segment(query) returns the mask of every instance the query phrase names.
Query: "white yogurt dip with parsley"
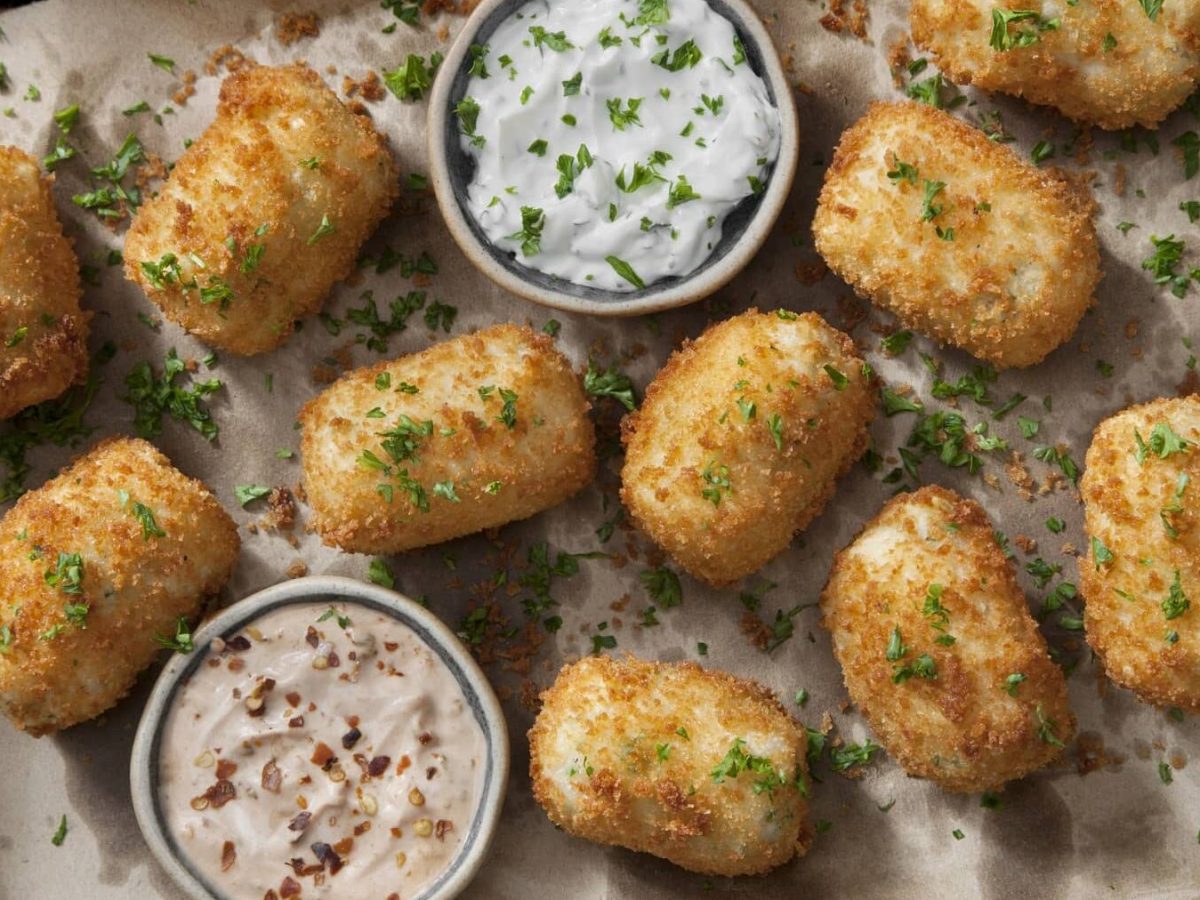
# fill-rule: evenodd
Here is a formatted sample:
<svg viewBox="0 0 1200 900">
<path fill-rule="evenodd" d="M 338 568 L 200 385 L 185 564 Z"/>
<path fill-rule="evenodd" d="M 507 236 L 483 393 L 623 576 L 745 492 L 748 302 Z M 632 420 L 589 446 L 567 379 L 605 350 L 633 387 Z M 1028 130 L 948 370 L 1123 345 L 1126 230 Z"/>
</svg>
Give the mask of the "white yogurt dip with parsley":
<svg viewBox="0 0 1200 900">
<path fill-rule="evenodd" d="M 473 45 L 467 90 L 456 110 L 464 148 L 478 163 L 469 190 L 469 210 L 488 238 L 527 266 L 575 283 L 608 290 L 633 291 L 667 277 L 687 275 L 703 264 L 720 240 L 724 220 L 746 197 L 761 191 L 780 148 L 780 118 L 762 79 L 751 70 L 732 24 L 701 0 L 533 0 L 504 21 L 485 45 Z"/>
</svg>

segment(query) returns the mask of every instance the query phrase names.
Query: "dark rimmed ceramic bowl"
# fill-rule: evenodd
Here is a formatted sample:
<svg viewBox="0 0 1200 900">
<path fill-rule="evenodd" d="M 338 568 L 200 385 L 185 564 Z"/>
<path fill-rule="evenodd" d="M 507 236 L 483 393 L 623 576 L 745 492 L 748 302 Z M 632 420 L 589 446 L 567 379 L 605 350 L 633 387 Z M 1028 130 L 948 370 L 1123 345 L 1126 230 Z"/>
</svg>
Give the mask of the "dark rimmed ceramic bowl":
<svg viewBox="0 0 1200 900">
<path fill-rule="evenodd" d="M 485 738 L 486 761 L 481 798 L 461 850 L 441 877 L 420 894 L 405 900 L 448 900 L 463 891 L 483 862 L 501 815 L 509 769 L 509 745 L 506 723 L 498 701 L 484 673 L 449 628 L 421 605 L 394 591 L 352 579 L 332 576 L 298 578 L 264 589 L 230 606 L 205 624 L 193 637 L 195 650 L 189 654 L 175 654 L 161 672 L 144 711 L 134 741 L 130 772 L 132 800 L 140 830 L 156 859 L 183 891 L 196 900 L 233 900 L 208 884 L 189 866 L 167 829 L 158 799 L 157 770 L 162 730 L 182 682 L 200 665 L 209 644 L 216 637 L 229 638 L 261 616 L 281 606 L 334 599 L 362 605 L 391 616 L 414 631 L 453 673 Z"/>
<path fill-rule="evenodd" d="M 441 212 L 454 238 L 471 262 L 496 284 L 524 298 L 565 311 L 610 316 L 644 314 L 684 305 L 706 298 L 724 286 L 747 265 L 766 240 L 790 193 L 798 162 L 799 130 L 792 91 L 770 36 L 747 0 L 706 0 L 716 12 L 731 22 L 746 51 L 748 65 L 762 78 L 781 118 L 780 155 L 766 177 L 766 190 L 745 200 L 725 219 L 722 239 L 702 266 L 686 276 L 663 279 L 635 292 L 617 292 L 581 285 L 525 267 L 511 253 L 493 245 L 468 211 L 467 191 L 476 167 L 473 158 L 462 149 L 454 108 L 466 93 L 469 45 L 486 43 L 497 27 L 528 0 L 483 0 L 458 34 L 433 84 L 428 115 L 428 141 L 431 177 Z"/>
</svg>

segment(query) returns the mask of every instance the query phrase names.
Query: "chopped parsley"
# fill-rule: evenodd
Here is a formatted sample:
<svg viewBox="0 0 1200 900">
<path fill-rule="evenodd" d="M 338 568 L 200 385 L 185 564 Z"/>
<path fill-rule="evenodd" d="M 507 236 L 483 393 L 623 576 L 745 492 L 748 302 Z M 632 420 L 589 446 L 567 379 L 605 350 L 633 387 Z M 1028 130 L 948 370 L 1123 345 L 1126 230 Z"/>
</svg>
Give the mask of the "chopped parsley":
<svg viewBox="0 0 1200 900">
<path fill-rule="evenodd" d="M 534 46 L 540 48 L 544 46 L 556 52 L 562 52 L 569 49 L 573 49 L 575 45 L 570 42 L 563 31 L 553 32 L 547 32 L 542 26 L 533 26 L 528 29 L 534 40 Z"/>
<path fill-rule="evenodd" d="M 313 245 L 336 230 L 334 225 L 326 212 L 322 218 L 317 228 L 312 235 L 308 238 L 306 243 L 310 246 Z"/>
<path fill-rule="evenodd" d="M 1037 735 L 1043 742 L 1062 749 L 1064 744 L 1056 733 L 1058 726 L 1055 720 L 1045 716 L 1042 704 L 1038 702 L 1035 708 L 1035 716 L 1037 723 Z"/>
<path fill-rule="evenodd" d="M 629 98 L 625 103 L 624 109 L 622 109 L 622 101 L 619 97 L 607 100 L 606 104 L 614 130 L 624 131 L 631 125 L 642 127 L 638 112 L 643 98 Z"/>
<path fill-rule="evenodd" d="M 682 588 L 678 575 L 667 566 L 663 565 L 652 569 L 643 570 L 639 576 L 640 581 L 653 601 L 663 609 L 672 608 L 682 603 Z"/>
<path fill-rule="evenodd" d="M 629 411 L 633 411 L 637 405 L 637 396 L 631 379 L 613 366 L 602 370 L 595 367 L 593 361 L 589 359 L 588 369 L 584 377 L 584 388 L 586 393 L 595 397 L 610 397 L 618 401 Z"/>
<path fill-rule="evenodd" d="M 411 102 L 422 100 L 425 92 L 432 86 L 433 78 L 444 57 L 435 51 L 430 57 L 428 64 L 423 56 L 409 53 L 403 64 L 390 71 L 385 70 L 382 75 L 385 84 L 392 94 L 402 101 Z"/>
<path fill-rule="evenodd" d="M 643 289 L 646 287 L 645 283 L 629 263 L 613 255 L 609 255 L 605 259 L 617 274 L 636 288 Z"/>
<path fill-rule="evenodd" d="M 186 616 L 179 616 L 176 621 L 174 634 L 171 638 L 155 634 L 153 639 L 162 646 L 173 651 L 186 654 L 194 650 L 193 636 Z"/>
<path fill-rule="evenodd" d="M 1167 595 L 1162 601 L 1161 606 L 1166 619 L 1171 620 L 1184 614 L 1190 608 L 1190 601 L 1182 589 L 1180 572 L 1177 568 L 1174 573 L 1174 578 Z"/>
<path fill-rule="evenodd" d="M 1034 10 L 1017 10 L 994 8 L 992 12 L 992 27 L 989 44 L 992 48 L 1001 52 L 1030 46 L 1040 41 L 1042 32 L 1057 30 L 1062 24 L 1059 18 L 1046 19 Z"/>
<path fill-rule="evenodd" d="M 128 374 L 125 381 L 127 392 L 123 399 L 135 408 L 134 426 L 138 435 L 144 438 L 153 438 L 161 434 L 164 413 L 187 423 L 209 441 L 215 440 L 219 433 L 219 429 L 205 403 L 205 398 L 222 388 L 222 382 L 216 378 L 198 382 L 194 377 L 189 388 L 183 388 L 175 384 L 176 378 L 185 371 L 186 366 L 172 347 L 165 356 L 163 375 L 157 378 L 148 362 L 138 363 Z"/>
<path fill-rule="evenodd" d="M 235 485 L 234 490 L 235 498 L 240 506 L 244 508 L 251 502 L 262 497 L 266 496 L 271 493 L 272 488 L 268 486 L 248 484 L 246 485 Z"/>
<path fill-rule="evenodd" d="M 478 116 L 480 111 L 480 106 L 474 98 L 468 96 L 463 98 L 456 105 L 454 111 L 458 119 L 461 132 L 470 139 L 471 144 L 478 148 L 483 147 L 486 141 L 485 136 L 476 133 Z"/>
<path fill-rule="evenodd" d="M 510 240 L 520 241 L 522 255 L 526 257 L 537 255 L 541 250 L 540 240 L 546 219 L 544 211 L 540 208 L 521 206 L 522 226 L 521 230 L 509 236 Z"/>
</svg>

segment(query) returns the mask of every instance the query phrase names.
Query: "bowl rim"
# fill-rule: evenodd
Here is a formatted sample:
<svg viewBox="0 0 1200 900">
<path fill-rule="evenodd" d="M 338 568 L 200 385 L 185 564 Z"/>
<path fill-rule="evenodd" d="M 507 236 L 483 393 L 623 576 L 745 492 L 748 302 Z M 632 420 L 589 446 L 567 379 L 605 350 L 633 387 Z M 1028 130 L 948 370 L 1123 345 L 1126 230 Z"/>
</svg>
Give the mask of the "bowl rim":
<svg viewBox="0 0 1200 900">
<path fill-rule="evenodd" d="M 344 576 L 322 575 L 292 579 L 258 590 L 218 612 L 193 634 L 194 650 L 187 654 L 174 653 L 157 678 L 137 728 L 130 761 L 130 785 L 132 801 L 139 828 L 155 859 L 182 890 L 195 900 L 230 900 L 206 885 L 187 864 L 182 853 L 176 853 L 156 798 L 156 759 L 163 728 L 180 682 L 196 667 L 213 638 L 227 636 L 276 608 L 334 597 L 388 614 L 411 629 L 449 665 L 481 724 L 487 746 L 487 763 L 479 806 L 466 844 L 440 879 L 413 900 L 448 900 L 463 891 L 481 867 L 497 830 L 505 798 L 510 765 L 510 749 L 507 723 L 496 695 L 482 669 L 450 628 L 421 604 L 393 590 Z"/>
<path fill-rule="evenodd" d="M 763 65 L 762 76 L 773 90 L 781 124 L 780 151 L 766 188 L 743 231 L 720 259 L 655 291 L 653 283 L 638 296 L 609 291 L 610 300 L 580 297 L 533 283 L 496 261 L 474 232 L 454 194 L 446 137 L 446 118 L 451 114 L 449 100 L 455 79 L 479 30 L 505 5 L 526 0 L 482 0 L 460 30 L 440 66 L 431 91 L 426 124 L 430 177 L 442 216 L 456 243 L 476 268 L 497 285 L 528 300 L 562 311 L 615 317 L 648 314 L 693 303 L 713 295 L 740 273 L 763 247 L 790 196 L 799 162 L 799 125 L 794 92 L 784 70 L 776 45 L 748 0 L 719 0 L 741 20 L 734 24 L 753 40 Z"/>
</svg>

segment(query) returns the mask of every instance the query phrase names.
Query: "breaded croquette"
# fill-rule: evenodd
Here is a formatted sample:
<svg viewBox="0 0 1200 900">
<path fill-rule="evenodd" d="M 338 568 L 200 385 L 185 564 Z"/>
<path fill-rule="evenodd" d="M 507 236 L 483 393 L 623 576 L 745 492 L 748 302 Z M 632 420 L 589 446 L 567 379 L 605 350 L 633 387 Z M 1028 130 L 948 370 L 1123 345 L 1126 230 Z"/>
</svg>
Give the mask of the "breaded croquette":
<svg viewBox="0 0 1200 900">
<path fill-rule="evenodd" d="M 0 710 L 20 729 L 38 737 L 98 716 L 122 698 L 163 647 L 155 638 L 175 636 L 178 619 L 196 614 L 204 597 L 220 590 L 231 573 L 240 546 L 236 526 L 204 485 L 181 474 L 153 446 L 142 440 L 124 438 L 104 440 L 57 477 L 22 497 L 0 524 L 0 660 Z"/>
<path fill-rule="evenodd" d="M 1091 0 L 1065 3 L 1042 0 L 913 0 L 909 11 L 913 38 L 918 47 L 930 52 L 941 69 L 955 82 L 1016 95 L 1036 104 L 1056 107 L 1069 118 L 1113 130 L 1139 125 L 1152 129 L 1192 93 L 1200 79 L 1200 1 L 1182 0 L 1154 3 L 1143 0 Z"/>
<path fill-rule="evenodd" d="M 1012 566 L 995 540 L 992 525 L 981 506 L 946 489 L 931 486 L 893 498 L 837 558 L 821 600 L 824 626 L 830 631 L 847 689 L 889 754 L 911 775 L 931 779 L 947 790 L 969 792 L 992 790 L 1048 764 L 1074 736 L 1075 721 L 1068 704 L 1064 675 L 1050 659 L 1045 641 L 1030 614 Z"/>
<path fill-rule="evenodd" d="M 764 873 L 807 851 L 811 836 L 806 822 L 808 789 L 805 730 L 794 722 L 770 690 L 754 682 L 687 663 L 663 663 L 589 656 L 562 669 L 554 685 L 542 695 L 543 706 L 529 735 L 533 795 L 554 823 L 576 837 L 653 854 L 691 871 L 724 876 Z"/>
<path fill-rule="evenodd" d="M 42 178 L 36 159 L 16 148 L 0 146 L 0 419 L 8 418 L 26 407 L 56 397 L 73 384 L 84 381 L 88 367 L 87 339 L 91 314 L 80 310 L 81 287 L 76 257 L 56 215 L 48 178 Z"/>
<path fill-rule="evenodd" d="M 625 418 L 621 432 L 626 447 L 621 496 L 636 525 L 694 576 L 719 587 L 754 572 L 782 550 L 823 509 L 833 493 L 836 479 L 846 472 L 866 447 L 868 424 L 874 416 L 876 393 L 851 340 L 814 313 L 760 312 L 753 309 L 714 326 L 673 354 L 648 388 L 641 410 Z"/>
<path fill-rule="evenodd" d="M 948 113 L 915 102 L 874 103 L 866 115 L 843 134 L 821 192 L 813 227 L 816 246 L 830 268 L 866 298 L 897 315 L 905 325 L 1001 367 L 1033 366 L 1070 337 L 1090 304 L 1100 275 L 1093 202 L 1086 190 L 1049 170 L 1040 170 Z"/>
<path fill-rule="evenodd" d="M 525 327 L 499 325 L 437 344 L 419 353 L 349 373 L 311 401 L 301 410 L 301 450 L 306 494 L 313 509 L 313 523 L 325 543 L 352 552 L 384 554 L 418 548 L 532 516 L 568 499 L 591 481 L 595 473 L 594 431 L 588 415 L 589 405 L 571 365 L 547 337 Z"/>
<path fill-rule="evenodd" d="M 124 254 L 126 276 L 139 284 L 165 315 L 208 344 L 245 356 L 272 350 L 291 334 L 295 320 L 319 311 L 334 282 L 351 274 L 361 245 L 387 213 L 396 190 L 396 168 L 385 143 L 368 118 L 350 113 L 315 72 L 300 64 L 281 67 L 253 67 L 231 74 L 222 85 L 216 119 L 180 159 L 159 194 L 141 206 L 128 232 Z"/>
<path fill-rule="evenodd" d="M 1160 399 L 1119 412 L 1098 425 L 1086 456 L 1086 469 L 1081 484 L 1089 546 L 1087 555 L 1079 561 L 1080 583 L 1086 603 L 1084 619 L 1088 641 L 1102 661 L 1110 678 L 1150 703 L 1200 712 L 1200 608 L 1192 608 L 1200 602 L 1200 394 L 1177 399 Z"/>
</svg>

